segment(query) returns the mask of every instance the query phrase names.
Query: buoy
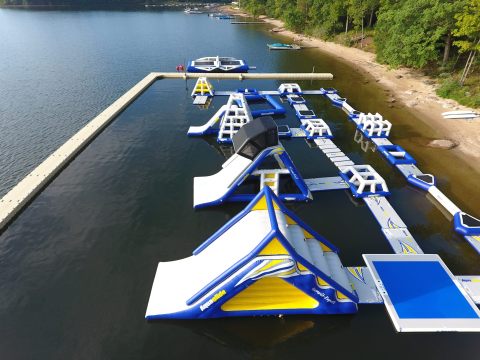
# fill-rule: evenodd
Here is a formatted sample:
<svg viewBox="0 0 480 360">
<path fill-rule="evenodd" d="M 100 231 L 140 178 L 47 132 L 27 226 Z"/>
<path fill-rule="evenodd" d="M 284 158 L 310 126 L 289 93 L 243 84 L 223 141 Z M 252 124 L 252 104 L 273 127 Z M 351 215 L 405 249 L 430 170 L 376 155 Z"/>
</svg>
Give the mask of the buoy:
<svg viewBox="0 0 480 360">
<path fill-rule="evenodd" d="M 176 66 L 176 71 L 179 72 L 184 72 L 185 70 L 184 66 L 181 64 L 180 64 Z"/>
</svg>

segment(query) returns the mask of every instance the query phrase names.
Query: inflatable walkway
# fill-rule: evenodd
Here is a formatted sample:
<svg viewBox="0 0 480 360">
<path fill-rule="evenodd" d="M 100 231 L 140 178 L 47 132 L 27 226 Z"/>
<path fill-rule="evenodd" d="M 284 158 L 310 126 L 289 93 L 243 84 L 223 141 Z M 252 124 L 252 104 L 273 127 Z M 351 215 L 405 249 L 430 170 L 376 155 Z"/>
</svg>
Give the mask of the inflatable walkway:
<svg viewBox="0 0 480 360">
<path fill-rule="evenodd" d="M 188 258 L 176 261 L 159 263 L 153 285 L 146 313 L 146 319 L 176 318 L 186 319 L 265 315 L 296 314 L 345 314 L 357 312 L 358 298 L 348 279 L 347 269 L 343 267 L 338 256 L 338 249 L 301 221 L 298 217 L 285 207 L 269 187 L 265 187 L 246 208 L 215 233 Z"/>
<path fill-rule="evenodd" d="M 197 208 L 220 204 L 226 201 L 251 201 L 260 188 L 269 187 L 283 200 L 306 201 L 313 199 L 310 190 L 294 165 L 288 154 L 279 142 L 277 126 L 272 118 L 260 118 L 243 126 L 233 137 L 235 154 L 224 163 L 220 172 L 210 176 L 194 178 L 194 207 Z M 285 177 L 290 177 L 294 184 L 297 192 L 282 193 L 281 182 Z M 251 179 L 255 180 L 256 190 L 252 193 L 239 193 L 239 187 Z"/>
</svg>

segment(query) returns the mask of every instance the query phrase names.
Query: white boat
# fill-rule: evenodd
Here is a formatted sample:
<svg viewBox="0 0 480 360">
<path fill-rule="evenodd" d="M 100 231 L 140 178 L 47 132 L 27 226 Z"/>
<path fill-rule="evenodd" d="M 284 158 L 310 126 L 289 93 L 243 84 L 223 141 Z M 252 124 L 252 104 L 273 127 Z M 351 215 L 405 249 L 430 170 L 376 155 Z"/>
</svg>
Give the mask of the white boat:
<svg viewBox="0 0 480 360">
<path fill-rule="evenodd" d="M 189 62 L 187 69 L 188 72 L 232 72 L 239 73 L 246 72 L 253 67 L 249 67 L 245 61 L 231 57 L 221 57 L 218 56 L 214 57 L 205 57 L 194 60 Z"/>
<path fill-rule="evenodd" d="M 203 14 L 203 11 L 201 11 L 197 8 L 186 8 L 184 11 L 184 13 L 189 14 Z"/>
<path fill-rule="evenodd" d="M 470 119 L 478 117 L 480 117 L 480 114 L 477 113 L 472 111 L 466 111 L 460 110 L 458 111 L 454 111 L 446 112 L 442 113 L 442 116 L 447 119 Z"/>
</svg>

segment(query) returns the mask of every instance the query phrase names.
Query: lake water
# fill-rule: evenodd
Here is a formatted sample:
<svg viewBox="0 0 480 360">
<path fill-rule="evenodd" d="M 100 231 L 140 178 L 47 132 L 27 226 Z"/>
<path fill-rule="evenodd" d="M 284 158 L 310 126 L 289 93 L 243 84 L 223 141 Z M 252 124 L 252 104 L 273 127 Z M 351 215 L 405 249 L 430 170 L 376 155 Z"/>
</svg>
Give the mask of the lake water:
<svg viewBox="0 0 480 360">
<path fill-rule="evenodd" d="M 409 356 L 428 358 L 475 357 L 480 336 L 475 334 L 396 334 L 383 305 L 360 306 L 358 315 L 156 322 L 146 323 L 144 315 L 157 263 L 186 257 L 213 232 L 243 208 L 244 204 L 234 204 L 197 211 L 192 210 L 192 178 L 217 172 L 226 158 L 215 142 L 186 137 L 188 126 L 205 122 L 225 100 L 217 98 L 208 110 L 200 110 L 190 104 L 191 81 L 161 80 L 153 85 L 80 154 L 30 205 L 0 236 L 0 358 L 5 359 L 188 359 L 299 358 L 324 356 L 404 359 Z M 435 132 L 420 125 L 415 128 L 406 109 L 386 107 L 384 91 L 353 69 L 313 49 L 296 52 L 269 52 L 264 44 L 277 40 L 262 26 L 235 26 L 223 21 L 171 11 L 21 11 L 0 9 L 0 192 L 1 196 L 82 126 L 151 71 L 174 71 L 176 65 L 189 59 L 215 54 L 244 58 L 264 72 L 334 72 L 333 82 L 301 82 L 303 89 L 336 86 L 357 108 L 384 113 L 394 123 L 393 140 L 405 146 L 419 161 L 419 166 L 438 175 L 441 188 L 465 209 L 479 215 L 479 192 L 467 177 L 474 173 L 449 152 L 419 147 L 417 139 L 435 136 Z M 364 152 L 354 140 L 354 129 L 344 113 L 317 96 L 307 98 L 315 111 L 331 125 L 338 146 L 357 163 L 370 163 L 386 180 L 392 192 L 390 201 L 426 253 L 439 253 L 455 274 L 480 274 L 478 255 L 452 231 L 451 223 L 423 194 L 406 185 L 404 178 L 373 151 Z M 362 253 L 388 253 L 392 252 L 369 210 L 345 191 L 317 193 L 312 203 L 288 204 L 305 221 L 340 248 L 344 265 L 362 265 Z M 317 149 L 309 148 L 301 138 L 282 142 L 304 177 L 335 176 L 337 170 Z M 217 89 L 228 90 L 240 87 L 276 89 L 279 81 L 213 82 Z M 296 124 L 292 112 L 281 123 Z M 459 165 L 456 173 L 446 167 L 454 161 Z"/>
</svg>

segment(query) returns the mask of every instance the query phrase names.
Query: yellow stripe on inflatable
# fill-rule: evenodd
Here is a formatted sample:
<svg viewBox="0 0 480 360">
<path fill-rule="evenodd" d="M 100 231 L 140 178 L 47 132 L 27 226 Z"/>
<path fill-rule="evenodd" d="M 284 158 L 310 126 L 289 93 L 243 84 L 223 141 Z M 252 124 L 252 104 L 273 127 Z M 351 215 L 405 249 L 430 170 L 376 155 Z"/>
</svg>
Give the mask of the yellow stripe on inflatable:
<svg viewBox="0 0 480 360">
<path fill-rule="evenodd" d="M 331 252 L 332 250 L 332 249 L 325 245 L 326 244 L 320 243 L 321 247 L 324 252 Z"/>
<path fill-rule="evenodd" d="M 297 224 L 293 219 L 286 215 L 285 214 L 285 218 L 288 225 L 297 225 Z"/>
<path fill-rule="evenodd" d="M 299 270 L 302 271 L 308 271 L 308 269 L 303 265 L 299 262 L 296 263 Z"/>
<path fill-rule="evenodd" d="M 309 309 L 316 308 L 319 304 L 317 301 L 286 281 L 276 277 L 266 277 L 257 281 L 230 299 L 220 307 L 224 311 L 243 311 L 266 310 L 293 309 Z"/>
<path fill-rule="evenodd" d="M 265 210 L 269 209 L 267 207 L 266 197 L 264 196 L 262 196 L 262 198 L 258 200 L 258 201 L 254 206 L 251 211 L 260 210 Z M 279 208 L 277 204 L 273 201 L 274 208 L 275 210 L 279 210 Z"/>
<path fill-rule="evenodd" d="M 305 239 L 310 239 L 314 238 L 314 236 L 304 229 L 303 230 L 302 228 Z"/>
<path fill-rule="evenodd" d="M 336 292 L 336 296 L 338 300 L 348 300 L 349 298 L 342 293 L 337 290 Z"/>
<path fill-rule="evenodd" d="M 324 287 L 331 286 L 321 278 L 317 276 L 316 279 L 318 285 L 322 287 Z"/>
<path fill-rule="evenodd" d="M 288 254 L 288 252 L 285 248 L 280 242 L 277 238 L 273 238 L 260 252 L 259 255 L 284 255 Z"/>
</svg>

